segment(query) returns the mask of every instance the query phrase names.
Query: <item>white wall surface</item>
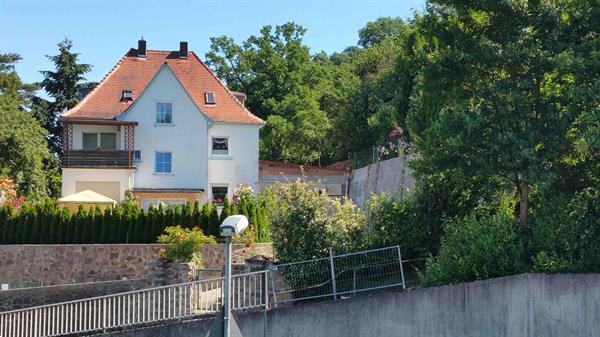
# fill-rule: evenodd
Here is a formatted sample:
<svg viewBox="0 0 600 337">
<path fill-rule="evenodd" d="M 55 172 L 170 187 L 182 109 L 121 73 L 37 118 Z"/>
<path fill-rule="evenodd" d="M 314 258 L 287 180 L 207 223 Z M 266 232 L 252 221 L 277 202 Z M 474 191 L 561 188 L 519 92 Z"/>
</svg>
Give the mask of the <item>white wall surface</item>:
<svg viewBox="0 0 600 337">
<path fill-rule="evenodd" d="M 260 126 L 256 125 L 234 124 L 219 124 L 212 124 L 208 131 L 208 139 L 206 148 L 209 154 L 208 161 L 208 179 L 209 185 L 206 191 L 209 200 L 212 200 L 211 189 L 212 184 L 219 186 L 228 185 L 228 195 L 230 199 L 233 189 L 239 184 L 247 184 L 256 189 L 259 168 L 258 164 L 259 150 L 259 130 Z M 225 136 L 229 137 L 229 155 L 212 155 L 212 136 L 213 137 Z"/>
<path fill-rule="evenodd" d="M 65 196 L 76 193 L 76 181 L 83 181 L 106 182 L 120 182 L 120 201 L 124 200 L 124 195 L 126 190 L 133 186 L 134 180 L 133 170 L 125 169 L 101 169 L 79 168 L 63 168 L 62 179 L 62 196 Z"/>
<path fill-rule="evenodd" d="M 172 72 L 166 67 L 162 67 L 159 72 L 129 111 L 123 116 L 122 120 L 138 121 L 139 125 L 135 128 L 135 150 L 141 150 L 141 162 L 136 163 L 135 188 L 205 188 L 206 184 L 207 121 L 204 115 L 200 112 Z M 172 152 L 172 174 L 155 173 L 155 151 Z M 156 125 L 156 106 L 158 102 L 172 103 L 172 125 Z"/>
<path fill-rule="evenodd" d="M 122 136 L 123 132 L 121 132 L 117 126 L 105 125 L 89 125 L 73 124 L 73 149 L 77 150 L 81 150 L 83 147 L 83 133 L 116 133 L 117 145 L 117 150 L 123 150 L 123 143 Z"/>
</svg>

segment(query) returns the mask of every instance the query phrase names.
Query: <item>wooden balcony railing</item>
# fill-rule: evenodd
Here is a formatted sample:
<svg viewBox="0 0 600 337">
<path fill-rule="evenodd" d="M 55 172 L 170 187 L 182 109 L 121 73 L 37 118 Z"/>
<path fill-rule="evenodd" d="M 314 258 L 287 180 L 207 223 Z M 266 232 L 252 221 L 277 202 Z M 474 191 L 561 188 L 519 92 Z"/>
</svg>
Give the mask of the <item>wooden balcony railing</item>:
<svg viewBox="0 0 600 337">
<path fill-rule="evenodd" d="M 63 159 L 63 167 L 71 168 L 75 168 L 79 167 L 84 168 L 133 168 L 133 151 L 123 150 L 102 150 L 68 150 L 64 152 Z"/>
</svg>

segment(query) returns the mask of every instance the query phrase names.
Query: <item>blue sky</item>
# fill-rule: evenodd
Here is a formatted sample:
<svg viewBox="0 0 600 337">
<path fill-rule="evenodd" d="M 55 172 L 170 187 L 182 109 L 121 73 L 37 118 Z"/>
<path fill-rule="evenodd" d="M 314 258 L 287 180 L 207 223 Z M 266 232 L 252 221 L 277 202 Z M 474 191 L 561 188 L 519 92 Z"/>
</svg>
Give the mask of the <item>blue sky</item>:
<svg viewBox="0 0 600 337">
<path fill-rule="evenodd" d="M 86 76 L 89 81 L 99 81 L 130 47 L 135 47 L 141 35 L 147 40 L 149 49 L 177 50 L 180 41 L 188 41 L 190 50 L 197 51 L 202 58 L 209 47 L 209 37 L 227 35 L 240 42 L 252 34 L 256 34 L 263 25 L 277 25 L 291 20 L 308 28 L 304 40 L 313 53 L 322 50 L 327 52 L 340 51 L 350 45 L 355 45 L 358 39 L 357 31 L 367 23 L 381 16 L 412 17 L 412 9 L 423 10 L 424 0 L 341 0 L 335 1 L 321 0 L 249 0 L 195 1 L 173 0 L 154 1 L 116 0 L 0 0 L 0 52 L 18 52 L 23 58 L 16 68 L 24 82 L 33 82 L 42 80 L 38 70 L 51 70 L 53 65 L 44 56 L 57 54 L 56 44 L 65 37 L 72 39 L 82 62 L 92 64 L 95 68 Z"/>
</svg>

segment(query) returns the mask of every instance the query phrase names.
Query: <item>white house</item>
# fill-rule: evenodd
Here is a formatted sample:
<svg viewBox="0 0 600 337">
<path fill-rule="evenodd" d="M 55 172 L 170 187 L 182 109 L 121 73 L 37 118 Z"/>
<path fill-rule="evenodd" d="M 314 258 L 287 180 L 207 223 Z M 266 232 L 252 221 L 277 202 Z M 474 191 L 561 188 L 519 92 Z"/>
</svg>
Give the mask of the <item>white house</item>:
<svg viewBox="0 0 600 337">
<path fill-rule="evenodd" d="M 242 183 L 255 187 L 258 181 L 259 131 L 265 122 L 251 113 L 244 106 L 245 94 L 230 91 L 193 52 L 188 52 L 187 42 L 181 42 L 179 51 L 146 50 L 146 41 L 139 40 L 137 49 L 131 49 L 90 93 L 73 108 L 61 116 L 64 127 L 62 196 L 68 195 L 89 189 L 119 201 L 124 199 L 126 191 L 131 191 L 142 206 L 160 202 L 169 204 L 229 198 L 234 187 Z"/>
</svg>

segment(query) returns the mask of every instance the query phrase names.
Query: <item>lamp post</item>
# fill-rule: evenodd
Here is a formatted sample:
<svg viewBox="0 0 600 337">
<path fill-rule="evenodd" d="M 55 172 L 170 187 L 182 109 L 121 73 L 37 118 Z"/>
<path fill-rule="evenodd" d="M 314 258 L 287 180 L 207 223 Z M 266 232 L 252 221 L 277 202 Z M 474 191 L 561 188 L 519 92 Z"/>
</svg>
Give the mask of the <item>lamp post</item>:
<svg viewBox="0 0 600 337">
<path fill-rule="evenodd" d="M 207 336 L 214 337 L 242 337 L 241 333 L 231 314 L 231 277 L 232 240 L 233 236 L 240 234 L 248 227 L 248 219 L 243 215 L 233 215 L 226 218 L 220 226 L 220 232 L 221 236 L 225 237 L 225 263 L 224 294 L 222 313 L 222 325 L 219 317 L 216 319 Z M 234 325 L 233 334 L 232 333 L 232 321 Z"/>
</svg>

